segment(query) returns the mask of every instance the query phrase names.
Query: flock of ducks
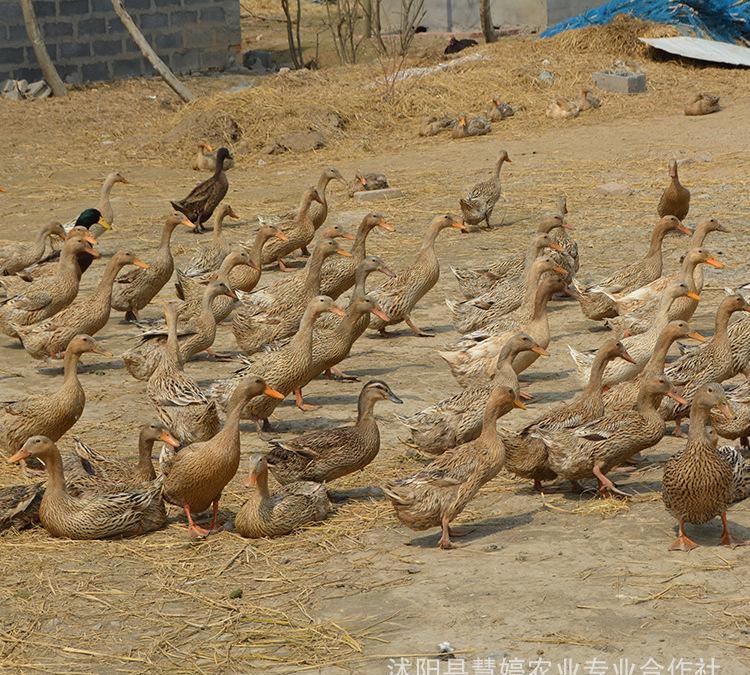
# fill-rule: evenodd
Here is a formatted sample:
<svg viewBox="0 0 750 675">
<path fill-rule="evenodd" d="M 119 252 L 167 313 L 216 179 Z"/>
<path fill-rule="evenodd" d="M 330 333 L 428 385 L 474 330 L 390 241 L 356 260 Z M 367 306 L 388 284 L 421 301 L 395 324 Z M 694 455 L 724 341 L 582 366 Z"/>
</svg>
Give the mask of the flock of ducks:
<svg viewBox="0 0 750 675">
<path fill-rule="evenodd" d="M 240 421 L 252 420 L 268 450 L 251 456 L 247 485 L 254 487 L 233 520 L 237 532 L 246 537 L 278 536 L 327 517 L 332 510 L 327 485 L 372 463 L 381 448 L 375 405 L 403 402 L 383 380 L 368 381 L 360 391 L 355 424 L 280 440 L 271 435 L 270 416 L 290 394 L 301 411 L 318 409 L 304 400 L 303 387 L 319 376 L 353 379 L 338 368 L 367 329 L 389 337 L 388 327 L 405 323 L 417 337 L 434 336 L 414 322 L 413 310 L 441 276 L 435 242 L 443 232 L 491 226 L 492 212 L 501 195 L 500 171 L 509 154 L 499 151 L 492 176 L 473 187 L 459 202 L 463 218 L 439 214 L 429 223 L 413 261 L 397 272 L 366 249 L 370 233 L 395 229 L 382 213 L 367 213 L 354 233 L 329 225 L 326 192 L 332 180 L 350 186 L 335 167 L 324 170 L 316 187 L 304 189 L 297 210 L 261 220 L 253 238 L 237 244 L 226 239 L 223 222 L 239 216 L 225 200 L 230 151 L 202 144 L 192 166 L 212 173 L 183 199 L 171 202 L 177 212 L 166 218 L 158 247 L 138 254 L 118 250 L 104 266 L 94 246 L 115 220 L 109 196 L 114 184 L 128 182 L 117 172 L 106 177 L 99 207 L 85 210 L 72 224 L 47 224 L 30 240 L 0 248 L 0 332 L 21 342 L 30 359 L 63 359 L 63 375 L 54 389 L 5 403 L 0 411 L 0 445 L 30 474 L 45 468 L 46 479 L 0 489 L 0 530 L 40 523 L 52 536 L 83 539 L 129 536 L 159 529 L 167 520 L 166 503 L 183 509 L 190 536 L 203 537 L 222 528 L 218 521 L 221 493 L 240 468 Z M 558 212 L 541 220 L 525 251 L 506 253 L 485 267 L 452 269 L 464 298 L 446 302 L 460 339 L 439 352 L 463 391 L 398 419 L 409 433 L 407 444 L 435 459 L 416 473 L 382 486 L 399 520 L 414 530 L 441 527 L 440 548 L 451 548 L 451 524 L 482 487 L 502 470 L 531 481 L 540 492 L 545 482 L 564 478 L 575 492 L 585 490 L 580 482 L 595 479 L 601 496 L 627 496 L 607 475 L 662 439 L 668 421 L 690 420 L 686 444 L 664 467 L 663 501 L 680 525 L 673 549 L 688 550 L 697 545 L 685 534 L 685 524 L 723 518 L 722 544 L 734 545 L 726 520 L 727 507 L 750 494 L 750 473 L 738 447 L 718 445 L 718 437 L 746 440 L 750 434 L 750 387 L 745 383 L 725 391 L 721 383 L 739 374 L 750 375 L 750 318 L 735 319 L 750 306 L 740 294 L 728 294 L 717 307 L 714 336 L 707 341 L 688 325 L 704 290 L 703 266 L 725 266 L 704 245 L 709 234 L 728 231 L 714 219 L 703 220 L 691 231 L 683 223 L 690 209 L 690 192 L 680 182 L 674 160 L 657 211 L 659 216 L 642 259 L 589 286 L 578 280 L 579 256 L 563 197 Z M 113 309 L 143 330 L 121 357 L 129 375 L 142 382 L 158 420 L 140 428 L 137 462 L 113 460 L 74 436 L 75 452 L 61 453 L 56 443 L 73 428 L 86 406 L 86 394 L 78 378 L 78 363 L 88 354 L 111 355 L 92 337 L 106 327 Z M 584 315 L 617 333 L 591 353 L 569 349 L 583 387 L 572 399 L 546 408 L 520 429 L 497 428 L 497 420 L 534 397 L 520 389 L 519 376 L 548 353 L 552 339 L 547 304 L 569 295 L 577 299 Z M 203 390 L 185 366 L 202 351 L 219 360 L 236 357 L 213 353 L 212 346 L 222 323 L 228 322 L 240 352 L 235 373 Z M 212 233 L 177 270 L 171 249 L 172 236 L 180 226 L 200 233 L 213 218 Z M 663 242 L 668 235 L 690 236 L 679 272 L 664 277 Z M 163 319 L 140 320 L 139 314 L 174 278 L 176 299 L 163 304 Z M 666 362 L 672 345 L 686 337 L 704 343 L 672 362 Z M 98 285 L 87 295 L 79 294 L 80 277 L 90 268 L 100 268 Z M 265 267 L 290 271 L 264 288 L 257 287 Z M 297 251 L 309 255 L 302 269 L 290 268 L 284 260 Z M 358 174 L 355 181 L 363 185 L 382 176 Z M 199 514 L 212 510 L 207 528 L 196 522 Z M 151 457 L 156 443 L 162 444 L 157 470 Z M 272 492 L 267 473 L 279 484 Z M 347 305 L 339 301 L 351 289 Z"/>
</svg>

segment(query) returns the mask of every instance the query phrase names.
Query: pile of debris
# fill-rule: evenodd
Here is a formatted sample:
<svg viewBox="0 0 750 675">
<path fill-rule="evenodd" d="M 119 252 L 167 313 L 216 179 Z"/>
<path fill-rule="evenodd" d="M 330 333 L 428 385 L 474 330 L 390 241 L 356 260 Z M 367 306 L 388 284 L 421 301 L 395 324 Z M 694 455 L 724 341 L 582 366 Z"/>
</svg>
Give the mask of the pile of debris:
<svg viewBox="0 0 750 675">
<path fill-rule="evenodd" d="M 52 96 L 52 90 L 43 79 L 29 84 L 26 80 L 20 80 L 8 79 L 3 85 L 0 94 L 3 98 L 7 98 L 11 100 L 17 101 L 37 99 L 42 99 Z"/>
</svg>

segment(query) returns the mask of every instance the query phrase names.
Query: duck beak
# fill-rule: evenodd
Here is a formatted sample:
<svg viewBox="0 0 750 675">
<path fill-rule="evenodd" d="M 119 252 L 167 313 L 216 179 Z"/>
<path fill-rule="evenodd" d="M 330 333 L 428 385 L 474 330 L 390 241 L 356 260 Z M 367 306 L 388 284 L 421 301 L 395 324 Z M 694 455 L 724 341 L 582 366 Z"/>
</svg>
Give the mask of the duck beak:
<svg viewBox="0 0 750 675">
<path fill-rule="evenodd" d="M 402 399 L 401 399 L 391 391 L 390 391 L 388 395 L 388 399 L 392 402 L 398 404 L 403 404 L 403 403 Z"/>
<path fill-rule="evenodd" d="M 114 353 L 105 350 L 100 347 L 97 346 L 93 351 L 93 352 L 101 355 L 107 357 L 112 357 Z"/>
<path fill-rule="evenodd" d="M 688 291 L 687 296 L 689 298 L 695 301 L 700 301 L 701 297 L 699 294 L 693 291 Z"/>
<path fill-rule="evenodd" d="M 230 288 L 228 288 L 224 295 L 234 300 L 238 300 L 238 297 L 234 291 Z"/>
<path fill-rule="evenodd" d="M 726 265 L 720 261 L 712 257 L 706 260 L 706 263 L 713 267 L 717 269 L 723 269 Z"/>
<path fill-rule="evenodd" d="M 635 364 L 637 363 L 627 351 L 623 351 L 620 355 L 620 359 L 621 358 L 630 363 Z"/>
<path fill-rule="evenodd" d="M 539 345 L 535 345 L 535 346 L 531 348 L 531 351 L 541 356 L 549 357 L 549 352 L 545 349 Z"/>
<path fill-rule="evenodd" d="M 371 309 L 371 313 L 380 319 L 386 322 L 390 322 L 390 317 L 378 307 L 374 307 Z"/>
<path fill-rule="evenodd" d="M 691 235 L 693 234 L 691 230 L 681 223 L 677 226 L 676 230 L 681 233 L 687 235 Z"/>
<path fill-rule="evenodd" d="M 623 331 L 623 338 L 630 337 L 633 335 L 630 329 L 625 328 Z"/>
<path fill-rule="evenodd" d="M 230 208 L 228 212 L 227 211 L 227 216 L 234 219 L 239 219 L 240 217 L 234 210 Z"/>
<path fill-rule="evenodd" d="M 572 225 L 567 223 L 563 223 L 562 227 L 563 229 L 572 230 L 570 231 L 575 230 L 575 227 Z"/>
<path fill-rule="evenodd" d="M 274 235 L 278 240 L 283 241 L 288 241 L 288 236 L 284 233 L 280 231 L 277 231 Z"/>
<path fill-rule="evenodd" d="M 729 420 L 733 420 L 735 416 L 733 411 L 726 399 L 725 398 L 722 404 L 719 409 L 722 415 Z"/>
<path fill-rule="evenodd" d="M 165 431 L 159 436 L 159 440 L 167 444 L 173 448 L 179 448 L 180 444 L 172 435 Z"/>
<path fill-rule="evenodd" d="M 385 230 L 386 231 L 391 232 L 395 231 L 395 226 L 392 224 L 386 221 L 380 221 L 377 226 Z"/>
<path fill-rule="evenodd" d="M 7 459 L 8 463 L 16 463 L 23 460 L 28 459 L 32 454 L 28 451 L 21 449 L 9 458 Z"/>
<path fill-rule="evenodd" d="M 556 242 L 552 242 L 547 246 L 551 249 L 558 252 L 563 253 L 564 251 L 563 247 L 557 243 Z"/>
<path fill-rule="evenodd" d="M 248 266 L 252 269 L 257 270 L 255 271 L 260 271 L 260 269 L 252 260 L 248 260 L 247 265 Z"/>
<path fill-rule="evenodd" d="M 339 255 L 346 257 L 352 257 L 351 253 L 343 249 L 339 249 L 335 252 Z"/>
<path fill-rule="evenodd" d="M 263 391 L 264 395 L 281 400 L 285 399 L 285 395 L 278 391 L 272 388 L 267 386 Z"/>
<path fill-rule="evenodd" d="M 340 307 L 335 304 L 331 307 L 330 312 L 340 317 L 344 317 L 346 314 L 344 310 Z"/>
<path fill-rule="evenodd" d="M 565 275 L 567 274 L 567 270 L 566 269 L 561 267 L 562 266 L 554 266 L 552 271 L 556 272 L 556 273 L 561 275 Z"/>
<path fill-rule="evenodd" d="M 102 217 L 101 216 L 97 223 L 99 224 L 106 230 L 110 230 L 113 226 Z"/>
<path fill-rule="evenodd" d="M 383 265 L 378 268 L 380 272 L 391 278 L 395 278 L 397 276 L 395 272 L 394 272 L 388 267 L 384 265 Z"/>
<path fill-rule="evenodd" d="M 147 263 L 137 258 L 133 260 L 133 265 L 134 265 L 142 269 L 149 269 L 150 265 Z"/>
<path fill-rule="evenodd" d="M 463 233 L 467 232 L 465 225 L 462 221 L 455 221 L 451 223 L 451 227 L 458 229 Z"/>
<path fill-rule="evenodd" d="M 90 247 L 84 247 L 83 251 L 89 254 L 93 257 L 95 258 L 99 258 L 101 256 L 100 255 L 97 251 Z"/>
<path fill-rule="evenodd" d="M 84 240 L 89 243 L 93 245 L 97 244 L 98 243 L 95 237 L 91 234 L 87 232 L 87 233 L 83 235 Z"/>
<path fill-rule="evenodd" d="M 202 145 L 207 152 L 213 152 L 214 150 L 212 146 L 210 144 L 206 143 Z"/>
<path fill-rule="evenodd" d="M 184 225 L 191 228 L 191 229 L 195 229 L 195 224 L 186 217 L 183 217 L 180 222 L 180 224 Z"/>
<path fill-rule="evenodd" d="M 527 409 L 525 404 L 519 399 L 515 399 L 513 403 L 513 407 L 525 410 Z"/>
<path fill-rule="evenodd" d="M 252 487 L 256 486 L 257 482 L 255 473 L 251 472 L 247 478 L 244 483 L 246 487 Z"/>
<path fill-rule="evenodd" d="M 666 396 L 672 399 L 681 405 L 689 405 L 688 401 L 680 395 L 673 390 L 672 390 L 668 392 L 667 391 Z"/>
<path fill-rule="evenodd" d="M 692 331 L 687 334 L 687 337 L 689 337 L 697 341 L 701 342 L 705 342 L 707 340 L 706 339 L 703 335 L 696 331 Z"/>
<path fill-rule="evenodd" d="M 352 241 L 355 240 L 355 236 L 350 233 L 343 233 L 341 236 L 341 238 Z"/>
</svg>

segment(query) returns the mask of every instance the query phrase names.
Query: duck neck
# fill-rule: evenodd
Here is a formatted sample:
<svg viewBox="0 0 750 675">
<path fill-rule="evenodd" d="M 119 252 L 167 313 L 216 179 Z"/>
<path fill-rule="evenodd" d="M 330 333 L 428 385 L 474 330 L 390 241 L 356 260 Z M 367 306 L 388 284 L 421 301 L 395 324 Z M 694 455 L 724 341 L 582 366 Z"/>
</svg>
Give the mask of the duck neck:
<svg viewBox="0 0 750 675">
<path fill-rule="evenodd" d="M 688 436 L 690 441 L 705 437 L 706 428 L 710 423 L 710 407 L 699 401 L 694 400 L 690 408 L 690 414 L 689 419 L 690 423 Z"/>
<path fill-rule="evenodd" d="M 266 468 L 261 471 L 255 474 L 255 484 L 258 495 L 264 500 L 270 498 L 270 492 L 268 486 L 268 469 Z"/>
<path fill-rule="evenodd" d="M 494 180 L 497 185 L 501 184 L 500 183 L 500 175 L 502 166 L 505 161 L 505 158 L 499 158 L 496 163 L 494 173 Z"/>
<path fill-rule="evenodd" d="M 41 247 L 43 248 L 46 244 L 47 239 L 50 235 L 50 227 L 47 225 L 39 230 L 34 240 L 35 247 Z"/>
<path fill-rule="evenodd" d="M 607 365 L 611 359 L 610 354 L 601 350 L 596 353 L 590 371 L 589 380 L 583 391 L 583 395 L 591 397 L 601 395 L 603 386 L 603 375 Z"/>
<path fill-rule="evenodd" d="M 262 259 L 262 250 L 266 242 L 274 235 L 268 234 L 260 230 L 256 235 L 250 254 L 251 262 L 259 269 L 261 269 Z"/>
<path fill-rule="evenodd" d="M 657 224 L 652 233 L 649 248 L 646 257 L 661 256 L 663 239 L 666 235 L 667 230 L 664 226 Z"/>
<path fill-rule="evenodd" d="M 369 395 L 367 391 L 363 391 L 360 395 L 358 402 L 358 416 L 356 426 L 360 427 L 369 423 L 374 422 L 374 410 L 376 399 Z"/>
<path fill-rule="evenodd" d="M 119 272 L 125 265 L 113 259 L 112 259 L 106 267 L 95 292 L 95 297 L 108 304 L 111 299 L 113 284 Z"/>
<path fill-rule="evenodd" d="M 172 235 L 176 227 L 176 225 L 170 222 L 165 224 L 162 230 L 160 241 L 160 250 L 172 253 L 170 252 L 170 244 Z"/>
<path fill-rule="evenodd" d="M 222 229 L 224 220 L 228 214 L 224 210 L 220 210 L 216 214 L 212 236 L 212 240 L 217 240 L 221 238 L 222 234 Z"/>
<path fill-rule="evenodd" d="M 538 321 L 546 317 L 546 308 L 551 294 L 546 289 L 538 288 L 536 293 L 532 317 L 532 321 Z"/>
<path fill-rule="evenodd" d="M 667 355 L 670 348 L 676 338 L 669 332 L 662 331 L 658 337 L 653 351 L 650 358 L 645 367 L 643 373 L 657 376 L 663 372 L 666 362 Z"/>
<path fill-rule="evenodd" d="M 532 302 L 536 295 L 541 277 L 544 272 L 541 268 L 532 263 L 532 265 L 526 269 L 528 269 L 526 276 L 526 289 L 524 297 L 524 301 Z"/>
<path fill-rule="evenodd" d="M 139 459 L 136 468 L 136 475 L 142 480 L 154 480 L 156 476 L 155 470 L 153 465 L 152 456 L 154 440 L 152 439 L 139 438 Z"/>
<path fill-rule="evenodd" d="M 691 237 L 690 242 L 689 248 L 702 248 L 708 233 L 707 225 L 699 223 L 696 228 Z"/>
<path fill-rule="evenodd" d="M 54 450 L 44 457 L 44 461 L 47 474 L 47 485 L 45 490 L 45 494 L 55 493 L 58 494 L 65 494 L 66 490 L 64 472 L 61 456 L 56 447 Z"/>
<path fill-rule="evenodd" d="M 428 252 L 434 254 L 434 246 L 437 238 L 440 232 L 443 228 L 438 224 L 437 224 L 430 227 L 424 237 L 419 251 L 419 255 Z"/>
<path fill-rule="evenodd" d="M 318 294 L 320 290 L 320 285 L 322 273 L 322 267 L 325 257 L 321 248 L 316 246 L 307 264 L 304 285 L 307 293 L 307 297 L 311 297 Z"/>
<path fill-rule="evenodd" d="M 219 157 L 217 152 L 216 164 L 213 176 L 217 177 L 223 172 L 224 168 L 224 160 Z"/>
<path fill-rule="evenodd" d="M 363 298 L 366 294 L 366 281 L 372 270 L 360 267 L 358 267 L 355 272 L 355 282 L 351 300 Z"/>
<path fill-rule="evenodd" d="M 647 387 L 642 385 L 639 390 L 636 406 L 636 408 L 641 415 L 645 417 L 656 415 L 659 418 L 658 409 L 659 405 L 663 396 L 662 394 L 656 394 L 648 390 Z"/>
<path fill-rule="evenodd" d="M 66 350 L 64 358 L 64 385 L 73 382 L 77 383 L 78 379 L 78 375 L 77 370 L 80 359 L 80 353 L 74 351 Z"/>
<path fill-rule="evenodd" d="M 352 335 L 365 312 L 358 307 L 351 301 L 346 310 L 345 316 L 341 318 L 337 325 L 337 333 L 343 337 L 348 337 Z"/>
<path fill-rule="evenodd" d="M 298 219 L 301 219 L 307 216 L 308 212 L 313 201 L 313 197 L 311 193 L 304 193 L 298 208 Z M 323 199 L 323 197 L 320 198 Z"/>
<path fill-rule="evenodd" d="M 497 405 L 490 403 L 485 408 L 483 415 L 482 432 L 481 430 L 480 438 L 483 443 L 490 446 L 499 445 L 502 449 L 502 444 L 498 442 L 498 437 L 496 425 L 499 414 Z"/>
<path fill-rule="evenodd" d="M 712 342 L 715 343 L 719 340 L 726 340 L 729 321 L 734 310 L 725 304 L 720 305 L 715 318 L 715 330 Z"/>
<path fill-rule="evenodd" d="M 240 421 L 243 408 L 247 401 L 243 390 L 239 386 L 234 392 L 230 399 L 226 414 L 224 426 L 219 433 L 222 441 L 218 446 L 232 445 L 232 447 L 239 447 L 240 439 Z"/>
<path fill-rule="evenodd" d="M 175 311 L 169 311 L 166 316 L 167 331 L 166 354 L 180 370 L 184 366 L 177 333 L 177 315 Z"/>
<path fill-rule="evenodd" d="M 201 314 L 202 321 L 215 321 L 212 309 L 213 300 L 220 294 L 213 292 L 205 292 L 202 299 Z"/>
<path fill-rule="evenodd" d="M 103 183 L 100 193 L 99 209 L 98 209 L 105 219 L 111 224 L 113 211 L 111 204 L 111 191 L 117 179 L 113 176 L 108 176 Z"/>
<path fill-rule="evenodd" d="M 299 328 L 293 339 L 290 343 L 290 353 L 305 354 L 311 354 L 312 348 L 313 327 L 318 315 L 312 308 L 308 307 L 305 312 L 300 322 Z"/>
<path fill-rule="evenodd" d="M 327 197 L 326 193 L 329 182 L 333 180 L 324 174 L 322 174 L 318 180 L 316 188 L 319 195 L 321 199 L 322 203 L 321 205 L 325 208 L 327 207 Z"/>
<path fill-rule="evenodd" d="M 360 263 L 366 256 L 366 240 L 370 232 L 374 228 L 367 221 L 363 221 L 358 228 L 351 250 L 353 262 L 356 264 Z"/>
<path fill-rule="evenodd" d="M 75 276 L 80 279 L 81 271 L 77 256 L 78 254 L 68 250 L 63 250 L 60 257 L 59 267 L 56 276 L 59 277 Z"/>
<path fill-rule="evenodd" d="M 687 255 L 683 261 L 681 269 L 681 282 L 686 284 L 691 292 L 697 292 L 701 289 L 697 288 L 695 277 L 695 269 L 700 263 L 689 255 Z"/>
</svg>

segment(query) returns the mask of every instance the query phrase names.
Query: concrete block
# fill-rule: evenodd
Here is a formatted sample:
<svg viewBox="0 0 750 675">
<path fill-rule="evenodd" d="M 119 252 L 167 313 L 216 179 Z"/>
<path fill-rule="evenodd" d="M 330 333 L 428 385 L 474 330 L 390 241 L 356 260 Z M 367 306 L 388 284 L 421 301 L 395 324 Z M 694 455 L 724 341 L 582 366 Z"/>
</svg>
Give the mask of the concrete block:
<svg viewBox="0 0 750 675">
<path fill-rule="evenodd" d="M 23 24 L 7 25 L 7 34 L 6 39 L 8 40 L 8 44 L 27 43 L 27 32 Z"/>
<path fill-rule="evenodd" d="M 200 22 L 212 22 L 223 23 L 225 20 L 225 12 L 223 7 L 216 6 L 200 9 Z"/>
<path fill-rule="evenodd" d="M 108 19 L 107 26 L 107 33 L 111 34 L 118 33 L 125 33 L 126 29 L 118 17 L 113 17 Z"/>
<path fill-rule="evenodd" d="M 170 13 L 170 25 L 174 27 L 179 27 L 184 24 L 196 24 L 198 20 L 198 12 L 190 10 L 180 10 L 178 11 L 174 11 Z"/>
<path fill-rule="evenodd" d="M 645 92 L 647 88 L 646 73 L 614 73 L 601 71 L 593 74 L 593 79 L 595 86 L 611 92 L 628 94 Z"/>
<path fill-rule="evenodd" d="M 156 49 L 178 49 L 183 47 L 182 33 L 176 32 L 175 33 L 159 34 L 156 35 Z"/>
<path fill-rule="evenodd" d="M 113 11 L 112 7 L 111 0 L 90 0 L 91 12 L 96 13 L 112 13 Z"/>
<path fill-rule="evenodd" d="M 0 62 L 15 63 L 20 63 L 24 61 L 26 57 L 24 47 L 0 47 Z"/>
<path fill-rule="evenodd" d="M 170 60 L 171 68 L 178 73 L 186 73 L 199 70 L 201 61 L 201 51 L 197 49 L 179 51 L 171 55 Z"/>
<path fill-rule="evenodd" d="M 124 4 L 126 8 L 131 15 L 136 12 L 140 11 L 149 10 L 151 7 L 151 0 L 124 0 Z"/>
<path fill-rule="evenodd" d="M 59 16 L 64 16 L 68 17 L 88 14 L 90 11 L 89 4 L 89 0 L 61 0 L 59 3 Z"/>
<path fill-rule="evenodd" d="M 109 69 L 106 62 L 100 62 L 96 63 L 84 64 L 81 68 L 81 74 L 84 81 L 99 81 L 108 80 L 110 77 Z"/>
<path fill-rule="evenodd" d="M 72 37 L 74 33 L 73 23 L 70 21 L 59 21 L 55 22 L 45 23 L 42 29 L 45 39 L 65 37 Z"/>
<path fill-rule="evenodd" d="M 143 31 L 156 30 L 168 27 L 169 21 L 168 14 L 164 12 L 165 13 L 151 14 L 141 14 L 138 18 L 138 25 Z"/>
<path fill-rule="evenodd" d="M 79 37 L 88 38 L 94 36 L 106 34 L 106 19 L 102 17 L 89 17 L 78 21 L 77 28 Z"/>
<path fill-rule="evenodd" d="M 57 12 L 56 3 L 54 0 L 35 0 L 33 3 L 34 9 L 38 19 L 42 21 L 47 18 L 51 17 L 55 17 Z"/>
<path fill-rule="evenodd" d="M 404 193 L 400 188 L 386 188 L 384 189 L 366 191 L 362 191 L 354 193 L 355 200 L 361 202 L 366 202 L 392 199 L 402 197 Z"/>
<path fill-rule="evenodd" d="M 117 38 L 113 40 L 98 40 L 92 43 L 93 54 L 96 56 L 114 56 L 122 53 L 123 48 L 121 39 Z"/>
<path fill-rule="evenodd" d="M 21 8 L 20 2 L 4 0 L 3 2 L 0 2 L 0 23 L 16 23 L 23 22 L 23 14 Z"/>
<path fill-rule="evenodd" d="M 142 76 L 142 64 L 141 59 L 119 59 L 111 62 L 112 76 L 117 79 L 136 77 Z"/>
<path fill-rule="evenodd" d="M 64 42 L 60 44 L 60 58 L 63 59 L 84 57 L 91 56 L 91 44 L 88 42 Z"/>
</svg>

